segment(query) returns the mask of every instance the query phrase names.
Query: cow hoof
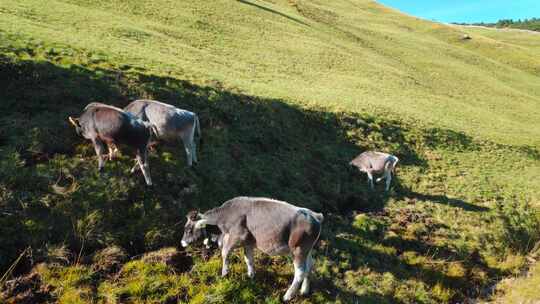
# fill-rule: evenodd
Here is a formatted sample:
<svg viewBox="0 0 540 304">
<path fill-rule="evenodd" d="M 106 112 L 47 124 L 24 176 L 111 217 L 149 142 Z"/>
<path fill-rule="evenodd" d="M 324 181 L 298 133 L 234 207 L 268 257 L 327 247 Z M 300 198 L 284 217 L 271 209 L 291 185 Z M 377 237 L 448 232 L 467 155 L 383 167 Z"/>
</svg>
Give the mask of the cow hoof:
<svg viewBox="0 0 540 304">
<path fill-rule="evenodd" d="M 301 287 L 300 291 L 300 295 L 304 296 L 308 294 L 309 293 L 310 285 L 309 287 L 309 282 L 304 281 Z"/>
</svg>

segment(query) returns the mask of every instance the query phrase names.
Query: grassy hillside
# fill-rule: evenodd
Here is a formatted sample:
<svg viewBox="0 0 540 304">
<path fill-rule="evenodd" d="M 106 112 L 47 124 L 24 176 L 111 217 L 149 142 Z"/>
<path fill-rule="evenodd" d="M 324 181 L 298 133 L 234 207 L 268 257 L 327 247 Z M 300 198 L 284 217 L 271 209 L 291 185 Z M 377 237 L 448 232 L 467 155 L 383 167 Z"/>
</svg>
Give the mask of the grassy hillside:
<svg viewBox="0 0 540 304">
<path fill-rule="evenodd" d="M 528 264 L 527 256 L 540 239 L 540 184 L 540 36 L 440 25 L 412 18 L 369 1 L 208 1 L 24 1 L 0 1 L 0 108 L 4 114 L 0 120 L 0 273 L 26 276 L 5 284 L 0 299 L 13 304 L 23 300 L 74 303 L 278 302 L 293 276 L 290 258 L 257 256 L 255 281 L 248 280 L 240 253 L 235 254 L 230 278 L 219 279 L 220 258 L 215 251 L 177 249 L 185 214 L 191 209 L 207 210 L 236 195 L 271 196 L 326 213 L 322 239 L 317 247 L 313 294 L 297 303 L 451 303 L 490 296 L 492 287 L 505 277 L 520 273 Z M 154 98 L 199 113 L 203 130 L 198 167 L 187 170 L 181 148 L 162 147 L 150 157 L 154 187 L 146 188 L 141 176 L 128 174 L 132 162 L 128 153 L 107 164 L 105 173 L 99 176 L 92 146 L 77 136 L 65 118 L 78 113 L 91 100 L 122 106 L 141 97 Z M 365 177 L 346 166 L 350 159 L 368 148 L 394 153 L 401 159 L 396 184 L 389 194 L 367 191 Z M 466 31 L 473 39 L 461 40 Z"/>
<path fill-rule="evenodd" d="M 474 135 L 514 144 L 537 144 L 540 136 L 538 101 L 540 95 L 538 47 L 506 43 L 480 36 L 470 41 L 461 41 L 462 30 L 410 18 L 370 1 L 334 1 L 332 5 L 324 5 L 325 1 L 215 1 L 206 4 L 199 1 L 184 1 L 180 4 L 173 1 L 74 1 L 3 1 L 1 26 L 4 31 L 39 41 L 85 49 L 119 64 L 124 64 L 203 83 L 215 81 L 230 89 L 238 89 L 250 95 L 284 98 L 303 104 L 322 104 L 335 109 L 392 111 Z"/>
</svg>

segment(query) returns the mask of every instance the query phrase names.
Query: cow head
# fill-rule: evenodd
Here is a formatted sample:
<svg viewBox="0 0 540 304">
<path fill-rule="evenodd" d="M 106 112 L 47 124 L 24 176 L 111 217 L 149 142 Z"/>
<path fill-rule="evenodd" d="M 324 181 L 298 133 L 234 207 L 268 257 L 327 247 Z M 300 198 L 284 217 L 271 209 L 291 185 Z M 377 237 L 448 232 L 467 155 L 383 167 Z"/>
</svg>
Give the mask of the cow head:
<svg viewBox="0 0 540 304">
<path fill-rule="evenodd" d="M 196 211 L 190 211 L 187 216 L 187 221 L 184 228 L 184 231 L 181 243 L 183 247 L 187 247 L 191 243 L 200 239 L 204 234 L 206 224 L 206 220 L 202 216 L 201 214 Z"/>
<path fill-rule="evenodd" d="M 75 128 L 78 135 L 81 135 L 82 131 L 81 124 L 80 126 L 79 120 L 78 118 L 74 118 L 70 116 L 69 115 L 68 120 Z"/>
</svg>

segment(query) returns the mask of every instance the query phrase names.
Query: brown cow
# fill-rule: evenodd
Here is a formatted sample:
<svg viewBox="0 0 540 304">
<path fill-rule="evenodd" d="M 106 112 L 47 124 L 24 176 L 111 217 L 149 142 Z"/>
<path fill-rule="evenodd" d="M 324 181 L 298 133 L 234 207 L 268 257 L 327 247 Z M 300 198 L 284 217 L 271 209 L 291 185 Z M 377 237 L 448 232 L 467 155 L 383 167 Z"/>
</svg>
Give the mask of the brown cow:
<svg viewBox="0 0 540 304">
<path fill-rule="evenodd" d="M 152 185 L 152 181 L 150 176 L 147 159 L 148 151 L 147 147 L 152 137 L 152 127 L 148 124 L 136 118 L 132 115 L 118 108 L 100 103 L 92 103 L 86 106 L 79 118 L 69 117 L 69 122 L 76 128 L 76 132 L 83 137 L 92 141 L 98 158 L 98 168 L 100 172 L 103 170 L 106 151 L 106 146 L 110 147 L 114 147 L 118 144 L 123 144 L 135 149 L 136 153 L 136 160 L 144 176 L 147 185 Z"/>
</svg>

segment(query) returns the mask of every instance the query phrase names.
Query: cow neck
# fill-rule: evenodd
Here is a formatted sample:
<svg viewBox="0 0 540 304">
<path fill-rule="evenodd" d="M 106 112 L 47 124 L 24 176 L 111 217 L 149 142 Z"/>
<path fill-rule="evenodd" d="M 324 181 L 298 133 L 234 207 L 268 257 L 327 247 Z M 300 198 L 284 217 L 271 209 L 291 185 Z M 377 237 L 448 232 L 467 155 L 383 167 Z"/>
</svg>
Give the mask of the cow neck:
<svg viewBox="0 0 540 304">
<path fill-rule="evenodd" d="M 220 218 L 221 218 L 223 211 L 223 207 L 219 207 L 210 210 L 204 213 L 203 218 L 205 220 L 207 225 L 216 225 L 217 227 Z"/>
</svg>

